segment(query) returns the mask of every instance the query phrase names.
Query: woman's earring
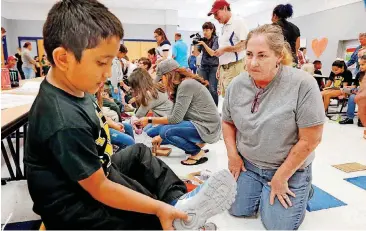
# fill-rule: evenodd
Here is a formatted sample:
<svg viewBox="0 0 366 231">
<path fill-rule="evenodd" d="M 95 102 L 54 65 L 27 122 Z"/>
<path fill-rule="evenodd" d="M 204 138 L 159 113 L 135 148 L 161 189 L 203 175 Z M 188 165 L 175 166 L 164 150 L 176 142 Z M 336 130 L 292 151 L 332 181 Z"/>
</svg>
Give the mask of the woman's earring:
<svg viewBox="0 0 366 231">
<path fill-rule="evenodd" d="M 278 63 L 276 63 L 276 68 L 278 68 Z"/>
</svg>

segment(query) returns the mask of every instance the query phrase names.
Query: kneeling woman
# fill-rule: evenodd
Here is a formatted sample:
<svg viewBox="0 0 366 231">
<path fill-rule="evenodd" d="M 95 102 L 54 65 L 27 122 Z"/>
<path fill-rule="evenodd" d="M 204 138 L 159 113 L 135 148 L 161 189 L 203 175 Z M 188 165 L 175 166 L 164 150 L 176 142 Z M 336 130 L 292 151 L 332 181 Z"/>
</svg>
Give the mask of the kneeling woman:
<svg viewBox="0 0 366 231">
<path fill-rule="evenodd" d="M 185 151 L 189 156 L 187 160 L 180 162 L 184 165 L 195 165 L 203 163 L 209 160 L 204 156 L 205 152 L 202 149 L 204 143 L 214 143 L 219 140 L 221 129 L 220 117 L 215 104 L 209 92 L 206 87 L 208 83 L 200 77 L 190 72 L 183 68 L 179 68 L 179 64 L 171 58 L 162 62 L 158 66 L 159 74 L 167 91 L 174 104 L 170 115 L 163 117 L 155 117 L 151 118 L 143 117 L 139 121 L 144 128 L 148 124 L 165 124 L 160 130 L 160 135 L 153 139 L 159 144 L 163 141 L 168 144 L 173 145 Z"/>
<path fill-rule="evenodd" d="M 136 68 L 131 74 L 128 79 L 134 99 L 138 108 L 136 111 L 135 116 L 138 118 L 146 117 L 149 112 L 152 111 L 154 117 L 167 117 L 170 113 L 172 109 L 173 103 L 169 98 L 167 93 L 165 87 L 160 83 L 155 84 L 148 71 L 142 68 Z M 158 125 L 148 124 L 144 129 L 148 136 L 153 138 L 159 136 L 161 128 L 165 125 Z M 157 155 L 169 155 L 172 149 L 159 147 L 153 152 Z"/>
</svg>

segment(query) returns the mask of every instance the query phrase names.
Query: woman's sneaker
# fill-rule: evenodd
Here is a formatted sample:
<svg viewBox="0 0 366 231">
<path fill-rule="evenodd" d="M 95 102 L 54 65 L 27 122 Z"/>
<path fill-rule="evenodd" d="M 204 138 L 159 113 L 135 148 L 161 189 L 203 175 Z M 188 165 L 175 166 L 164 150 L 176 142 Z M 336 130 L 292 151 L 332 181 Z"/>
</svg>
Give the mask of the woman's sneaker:
<svg viewBox="0 0 366 231">
<path fill-rule="evenodd" d="M 209 218 L 229 209 L 234 201 L 236 196 L 237 184 L 231 173 L 227 170 L 222 170 L 213 174 L 212 174 L 208 180 L 189 193 L 183 195 L 178 201 L 175 206 L 178 209 L 187 213 L 189 217 L 188 221 L 177 219 L 172 223 L 176 230 L 198 230 L 206 224 L 206 222 Z"/>
</svg>

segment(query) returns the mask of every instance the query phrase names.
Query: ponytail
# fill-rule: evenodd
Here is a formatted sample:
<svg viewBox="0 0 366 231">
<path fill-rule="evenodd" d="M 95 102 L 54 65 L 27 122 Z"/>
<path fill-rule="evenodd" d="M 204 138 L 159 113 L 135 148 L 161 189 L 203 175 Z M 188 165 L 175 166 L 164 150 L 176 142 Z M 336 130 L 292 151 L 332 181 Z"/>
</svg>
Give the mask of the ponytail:
<svg viewBox="0 0 366 231">
<path fill-rule="evenodd" d="M 278 18 L 282 19 L 286 19 L 292 17 L 293 13 L 293 6 L 290 4 L 285 4 L 287 5 L 281 4 L 275 7 L 273 11 L 273 14 L 277 15 Z"/>
</svg>

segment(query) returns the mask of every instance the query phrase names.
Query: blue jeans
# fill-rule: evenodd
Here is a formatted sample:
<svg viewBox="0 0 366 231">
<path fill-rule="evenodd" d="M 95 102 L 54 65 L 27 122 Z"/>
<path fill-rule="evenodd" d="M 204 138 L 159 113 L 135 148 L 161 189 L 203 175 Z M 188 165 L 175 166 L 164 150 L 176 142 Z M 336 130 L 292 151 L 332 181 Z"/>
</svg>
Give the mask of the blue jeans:
<svg viewBox="0 0 366 231">
<path fill-rule="evenodd" d="M 125 148 L 128 146 L 135 144 L 133 129 L 131 125 L 127 123 L 123 123 L 125 131 L 125 133 L 120 132 L 114 129 L 109 128 L 111 139 L 111 143 L 120 147 L 121 148 Z"/>
<path fill-rule="evenodd" d="M 159 135 L 162 127 L 166 125 L 159 125 L 154 127 L 152 124 L 149 124 L 143 129 L 149 137 L 153 138 Z M 162 145 L 166 145 L 170 143 L 167 143 L 164 139 L 161 144 Z"/>
<path fill-rule="evenodd" d="M 289 189 L 296 194 L 296 198 L 289 196 L 293 206 L 285 209 L 276 197 L 274 205 L 270 205 L 270 186 L 267 185 L 271 180 L 277 170 L 269 169 L 261 169 L 255 166 L 248 161 L 244 160 L 244 165 L 247 171 L 240 174 L 237 183 L 237 195 L 234 203 L 229 211 L 231 215 L 238 216 L 255 216 L 260 209 L 260 211 L 262 222 L 265 228 L 270 230 L 274 229 L 279 230 L 295 230 L 299 228 L 304 219 L 308 200 L 311 187 L 312 173 L 311 165 L 302 170 L 298 170 L 288 181 Z"/>
<path fill-rule="evenodd" d="M 31 68 L 26 67 L 22 67 L 23 72 L 25 77 L 25 79 L 29 79 L 34 78 L 35 74 L 33 69 Z"/>
<path fill-rule="evenodd" d="M 218 85 L 218 80 L 216 77 L 216 73 L 218 68 L 217 66 L 215 67 L 200 67 L 198 71 L 198 74 L 202 77 L 209 82 L 209 90 L 216 105 L 217 107 L 218 105 L 219 98 L 218 95 L 218 89 L 217 91 Z"/>
<path fill-rule="evenodd" d="M 194 155 L 198 154 L 202 149 L 195 144 L 198 143 L 203 143 L 203 141 L 198 133 L 197 129 L 194 126 L 190 121 L 182 121 L 181 123 L 169 125 L 165 125 L 160 128 L 160 135 L 163 140 L 167 143 L 177 147 L 185 151 L 186 154 Z"/>
<path fill-rule="evenodd" d="M 356 106 L 355 99 L 356 96 L 357 95 L 354 94 L 350 95 L 350 96 L 348 100 L 347 117 L 347 118 L 352 119 L 355 117 L 355 110 Z"/>
</svg>

